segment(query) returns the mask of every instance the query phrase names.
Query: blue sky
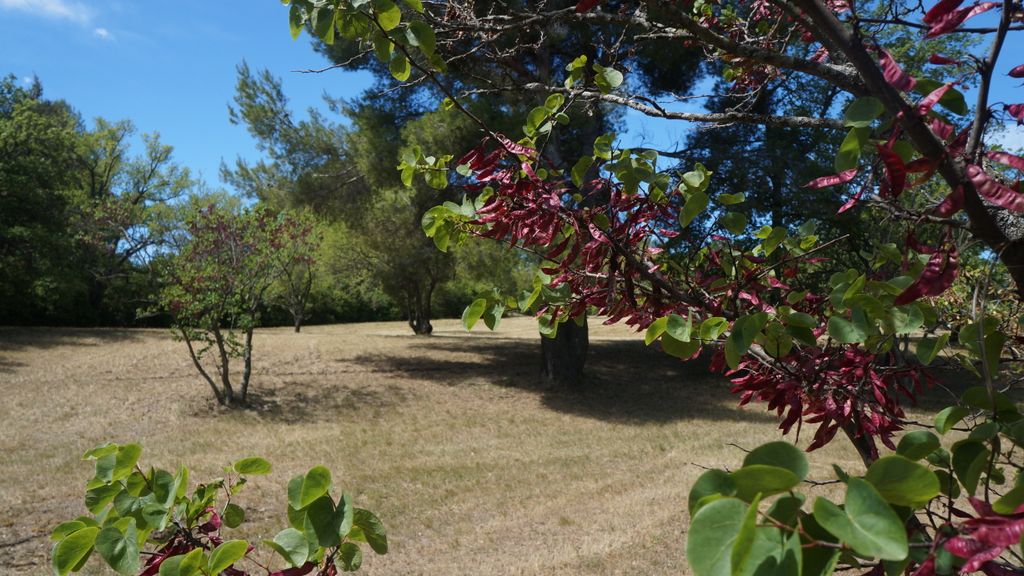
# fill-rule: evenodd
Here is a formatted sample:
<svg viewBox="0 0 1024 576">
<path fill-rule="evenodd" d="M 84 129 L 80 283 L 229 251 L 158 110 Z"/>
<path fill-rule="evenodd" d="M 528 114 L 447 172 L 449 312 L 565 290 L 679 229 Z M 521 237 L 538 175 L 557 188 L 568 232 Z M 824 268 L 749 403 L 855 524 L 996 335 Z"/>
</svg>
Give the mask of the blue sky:
<svg viewBox="0 0 1024 576">
<path fill-rule="evenodd" d="M 112 120 L 130 118 L 141 132 L 160 132 L 163 141 L 174 146 L 177 161 L 202 175 L 210 185 L 220 185 L 218 171 L 222 158 L 231 164 L 236 156 L 258 158 L 258 154 L 244 127 L 229 124 L 226 109 L 234 94 L 235 66 L 244 59 L 255 69 L 267 68 L 283 79 L 285 91 L 297 109 L 320 105 L 323 92 L 346 98 L 356 97 L 371 83 L 368 75 L 333 71 L 322 74 L 299 74 L 293 70 L 321 67 L 325 62 L 311 48 L 306 36 L 293 42 L 288 32 L 286 9 L 276 0 L 219 2 L 207 0 L 107 0 L 0 0 L 0 74 L 13 74 L 22 80 L 38 74 L 47 97 L 67 99 L 89 121 L 98 116 Z M 669 149 L 688 129 L 687 124 L 646 119 L 636 112 L 627 115 L 628 145 L 646 144 Z M 1024 62 L 1024 46 L 1012 37 L 1000 63 L 1001 79 L 994 100 L 1024 101 L 1024 92 L 1003 75 L 1011 66 Z M 1024 146 L 1024 130 L 1014 129 L 1005 141 L 1015 147 Z M 697 111 L 699 105 L 673 107 Z"/>
</svg>

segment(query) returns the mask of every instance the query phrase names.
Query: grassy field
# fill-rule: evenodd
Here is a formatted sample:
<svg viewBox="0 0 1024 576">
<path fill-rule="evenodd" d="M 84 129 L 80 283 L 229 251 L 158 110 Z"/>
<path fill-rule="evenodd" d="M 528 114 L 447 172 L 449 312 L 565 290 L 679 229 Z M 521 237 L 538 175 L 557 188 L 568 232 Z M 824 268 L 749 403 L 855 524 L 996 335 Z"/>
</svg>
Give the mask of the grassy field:
<svg viewBox="0 0 1024 576">
<path fill-rule="evenodd" d="M 438 321 L 433 337 L 414 337 L 401 322 L 311 327 L 296 335 L 288 329 L 261 330 L 255 339 L 254 409 L 231 411 L 218 410 L 180 343 L 161 330 L 0 329 L 0 574 L 47 574 L 50 528 L 83 512 L 82 495 L 92 467 L 78 458 L 85 450 L 103 441 L 141 442 L 144 461 L 166 467 L 189 464 L 193 480 L 216 476 L 221 466 L 243 456 L 258 455 L 273 461 L 275 473 L 254 479 L 240 497 L 251 519 L 242 537 L 270 537 L 286 525 L 283 506 L 287 479 L 317 464 L 326 464 L 359 505 L 376 511 L 388 528 L 393 551 L 385 557 L 366 557 L 365 574 L 685 574 L 687 490 L 704 466 L 737 466 L 744 456 L 740 448 L 777 438 L 774 416 L 756 407 L 739 410 L 723 379 L 706 373 L 703 361 L 685 364 L 645 347 L 638 337 L 624 328 L 593 326 L 588 391 L 579 395 L 548 389 L 538 381 L 539 347 L 533 321 L 507 319 L 496 333 L 465 333 L 457 321 Z M 854 455 L 840 446 L 814 457 L 812 476 L 830 478 L 829 459 L 858 471 Z"/>
</svg>

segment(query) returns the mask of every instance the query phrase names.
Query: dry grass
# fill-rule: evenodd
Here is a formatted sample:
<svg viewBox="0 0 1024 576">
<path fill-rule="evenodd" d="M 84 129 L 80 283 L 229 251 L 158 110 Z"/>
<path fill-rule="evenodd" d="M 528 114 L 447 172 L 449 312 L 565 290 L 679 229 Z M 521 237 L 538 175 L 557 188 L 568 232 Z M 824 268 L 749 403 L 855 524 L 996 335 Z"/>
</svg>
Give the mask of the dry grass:
<svg viewBox="0 0 1024 576">
<path fill-rule="evenodd" d="M 363 570 L 369 574 L 685 574 L 686 492 L 704 465 L 733 467 L 742 460 L 742 451 L 730 445 L 751 446 L 777 437 L 774 418 L 757 409 L 738 409 L 722 378 L 706 374 L 702 362 L 684 364 L 644 347 L 635 335 L 621 328 L 592 327 L 589 390 L 577 395 L 540 386 L 537 337 L 531 319 L 510 319 L 495 333 L 465 333 L 456 321 L 438 321 L 432 338 L 414 337 L 399 323 L 309 327 L 297 336 L 286 329 L 262 330 L 256 337 L 255 410 L 226 412 L 213 407 L 208 389 L 195 373 L 181 344 L 173 342 L 166 331 L 0 329 L 0 573 L 47 573 L 48 531 L 57 522 L 82 513 L 83 484 L 92 471 L 79 455 L 101 441 L 142 442 L 145 461 L 161 466 L 191 465 L 194 479 L 214 477 L 221 466 L 243 456 L 260 455 L 273 461 L 275 473 L 252 481 L 240 499 L 251 515 L 247 537 L 268 537 L 285 526 L 283 505 L 286 480 L 320 462 L 335 472 L 335 483 L 352 492 L 358 505 L 377 511 L 388 527 L 393 551 L 385 557 L 368 557 Z M 833 448 L 813 460 L 816 477 L 829 478 L 828 460 L 859 469 L 850 451 Z"/>
</svg>

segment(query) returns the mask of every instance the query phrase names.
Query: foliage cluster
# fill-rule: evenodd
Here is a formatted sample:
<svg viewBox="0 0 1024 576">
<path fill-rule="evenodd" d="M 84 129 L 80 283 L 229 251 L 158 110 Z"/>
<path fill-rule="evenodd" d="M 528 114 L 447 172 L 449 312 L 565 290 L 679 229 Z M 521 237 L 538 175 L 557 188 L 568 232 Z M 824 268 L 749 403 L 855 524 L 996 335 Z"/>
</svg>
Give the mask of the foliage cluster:
<svg viewBox="0 0 1024 576">
<path fill-rule="evenodd" d="M 271 464 L 260 457 L 246 457 L 224 468 L 224 476 L 191 487 L 189 469 L 183 466 L 173 472 L 140 464 L 141 447 L 136 444 L 119 445 L 106 443 L 86 452 L 82 459 L 95 462 L 95 476 L 86 484 L 85 503 L 89 513 L 54 527 L 50 538 L 55 542 L 51 556 L 54 572 L 61 576 L 82 570 L 94 553 L 117 574 L 151 576 L 244 576 L 252 573 L 250 566 L 257 566 L 271 576 L 335 575 L 339 570 L 356 571 L 363 564 L 360 543 L 366 543 L 377 554 L 388 553 L 387 532 L 374 513 L 354 506 L 350 493 L 332 496 L 333 483 L 330 471 L 320 465 L 292 478 L 287 487 L 287 515 L 289 527 L 261 543 L 270 550 L 268 555 L 258 554 L 254 545 L 243 539 L 230 538 L 231 531 L 241 528 L 246 519 L 246 511 L 236 499 L 251 477 L 271 472 Z M 278 556 L 289 568 L 271 571 Z"/>
</svg>

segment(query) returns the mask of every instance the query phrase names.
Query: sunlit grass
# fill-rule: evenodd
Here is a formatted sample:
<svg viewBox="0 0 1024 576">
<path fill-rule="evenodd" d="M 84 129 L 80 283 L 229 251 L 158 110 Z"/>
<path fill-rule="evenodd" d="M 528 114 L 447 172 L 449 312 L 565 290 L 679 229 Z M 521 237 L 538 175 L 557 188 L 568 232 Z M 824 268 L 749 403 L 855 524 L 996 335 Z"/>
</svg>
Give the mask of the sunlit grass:
<svg viewBox="0 0 1024 576">
<path fill-rule="evenodd" d="M 283 505 L 287 479 L 319 463 L 333 470 L 336 484 L 352 492 L 358 505 L 377 511 L 389 530 L 393 550 L 388 556 L 367 558 L 363 571 L 373 574 L 685 574 L 686 496 L 702 466 L 737 467 L 746 448 L 778 437 L 775 418 L 757 408 L 738 409 L 722 377 L 708 374 L 702 360 L 687 365 L 648 348 L 628 330 L 593 325 L 588 390 L 580 394 L 551 390 L 538 382 L 539 346 L 531 319 L 507 319 L 497 333 L 465 333 L 456 321 L 438 321 L 434 337 L 415 337 L 400 323 L 308 327 L 299 335 L 287 329 L 259 331 L 255 343 L 254 410 L 225 411 L 214 406 L 207 386 L 194 372 L 185 350 L 164 331 L 0 329 L 0 470 L 0 573 L 47 573 L 50 527 L 83 512 L 82 495 L 91 467 L 78 459 L 86 449 L 104 441 L 143 443 L 143 461 L 166 467 L 189 464 L 195 479 L 216 477 L 222 466 L 242 456 L 259 455 L 273 461 L 274 474 L 253 480 L 239 499 L 251 521 L 243 537 L 268 538 L 285 526 Z M 830 448 L 813 459 L 812 474 L 827 480 L 832 460 L 855 472 L 857 459 L 842 447 Z"/>
</svg>

